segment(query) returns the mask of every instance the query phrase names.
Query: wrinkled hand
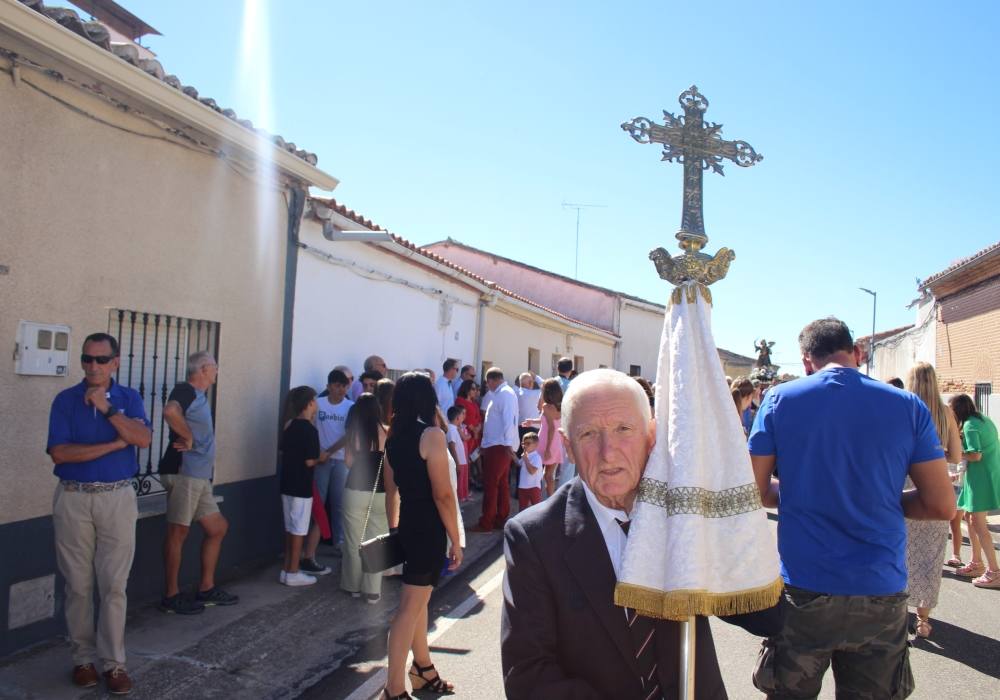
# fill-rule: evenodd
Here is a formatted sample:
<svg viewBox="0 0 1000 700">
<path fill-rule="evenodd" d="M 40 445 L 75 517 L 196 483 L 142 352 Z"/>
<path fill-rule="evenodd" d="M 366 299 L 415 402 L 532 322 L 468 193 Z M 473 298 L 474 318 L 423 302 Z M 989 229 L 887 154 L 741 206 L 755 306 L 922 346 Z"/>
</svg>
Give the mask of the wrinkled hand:
<svg viewBox="0 0 1000 700">
<path fill-rule="evenodd" d="M 517 455 L 515 450 L 508 448 L 508 452 L 509 454 L 510 460 L 516 462 L 518 459 Z"/>
<path fill-rule="evenodd" d="M 463 554 L 461 547 L 458 543 L 452 543 L 449 555 L 448 571 L 454 571 L 461 565 Z"/>
<path fill-rule="evenodd" d="M 175 449 L 179 452 L 185 452 L 191 450 L 193 447 L 193 437 L 188 439 L 180 438 L 172 444 Z"/>
<path fill-rule="evenodd" d="M 106 390 L 102 387 L 91 387 L 86 390 L 84 398 L 85 404 L 95 407 L 100 412 L 105 412 L 109 409 L 110 404 L 106 396 Z"/>
</svg>

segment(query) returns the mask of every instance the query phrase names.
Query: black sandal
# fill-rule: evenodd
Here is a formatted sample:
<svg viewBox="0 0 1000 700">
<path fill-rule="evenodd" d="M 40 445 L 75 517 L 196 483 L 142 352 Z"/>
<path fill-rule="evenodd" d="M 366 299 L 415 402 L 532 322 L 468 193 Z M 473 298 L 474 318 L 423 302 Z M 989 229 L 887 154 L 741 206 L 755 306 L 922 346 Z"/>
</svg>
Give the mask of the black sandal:
<svg viewBox="0 0 1000 700">
<path fill-rule="evenodd" d="M 433 664 L 422 668 L 413 661 L 412 669 L 409 673 L 414 692 L 425 689 L 436 694 L 454 694 L 454 685 L 442 679 L 438 673 L 433 678 L 429 678 L 423 674 L 436 670 Z"/>
<path fill-rule="evenodd" d="M 382 695 L 380 696 L 380 700 L 384 697 L 387 700 L 412 700 L 411 696 L 405 690 L 400 694 L 394 696 L 390 695 L 387 687 L 384 686 Z"/>
</svg>

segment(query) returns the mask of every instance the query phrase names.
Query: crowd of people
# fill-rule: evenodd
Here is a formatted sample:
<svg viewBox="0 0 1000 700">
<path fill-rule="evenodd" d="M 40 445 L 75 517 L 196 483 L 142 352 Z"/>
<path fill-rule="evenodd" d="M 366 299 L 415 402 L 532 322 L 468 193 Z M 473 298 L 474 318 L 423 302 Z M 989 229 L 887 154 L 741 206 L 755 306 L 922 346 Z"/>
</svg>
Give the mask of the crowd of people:
<svg viewBox="0 0 1000 700">
<path fill-rule="evenodd" d="M 346 365 L 331 369 L 322 392 L 304 385 L 288 391 L 282 418 L 279 480 L 286 548 L 279 583 L 307 586 L 332 570 L 316 557 L 322 540 L 341 558 L 340 588 L 351 597 L 379 602 L 383 575 L 400 575 L 403 593 L 389 632 L 389 669 L 385 698 L 408 698 L 406 687 L 448 694 L 454 687 L 436 673 L 427 643 L 428 603 L 433 587 L 460 565 L 466 536 L 460 508 L 474 487 L 483 491 L 481 516 L 469 532 L 504 531 L 508 578 L 501 635 L 505 686 L 510 697 L 670 697 L 677 684 L 676 631 L 670 622 L 648 620 L 629 611 L 618 622 L 612 592 L 627 538 L 629 518 L 654 435 L 652 388 L 646 381 L 603 368 L 575 376 L 571 360 L 563 359 L 550 380 L 523 372 L 512 387 L 499 367 L 490 368 L 479 384 L 474 367 L 447 359 L 439 376 L 429 369 L 412 370 L 393 382 L 381 357 L 371 356 L 357 380 Z M 840 695 L 904 698 L 914 689 L 907 650 L 907 607 L 916 608 L 915 635 L 929 637 L 950 529 L 953 552 L 945 564 L 980 588 L 1000 587 L 1000 572 L 986 514 L 1000 507 L 1000 446 L 995 425 L 964 393 L 943 400 L 932 365 L 918 363 L 903 382 L 881 383 L 858 372 L 859 352 L 845 324 L 831 317 L 808 325 L 799 337 L 807 377 L 777 386 L 738 377 L 729 383 L 763 505 L 779 509 L 778 545 L 785 591 L 776 609 L 724 619 L 764 638 L 752 682 L 769 697 L 814 697 L 831 665 Z M 100 660 L 107 689 L 115 695 L 130 692 L 124 649 L 125 589 L 135 545 L 135 449 L 150 447 L 151 433 L 138 393 L 113 381 L 119 359 L 116 339 L 100 332 L 87 337 L 82 348 L 83 382 L 58 394 L 51 410 L 48 445 L 58 479 L 53 515 L 58 565 L 67 582 L 65 607 L 77 686 L 96 686 Z M 159 468 L 167 494 L 163 612 L 196 615 L 212 605 L 235 605 L 240 599 L 215 584 L 214 575 L 227 525 L 212 496 L 214 429 L 206 393 L 218 375 L 218 363 L 203 351 L 188 357 L 186 381 L 173 388 L 163 412 L 171 434 Z M 395 531 L 405 561 L 396 571 L 366 572 L 358 550 L 363 540 Z M 710 631 L 700 619 L 696 671 L 700 696 L 725 697 Z M 182 545 L 194 522 L 204 529 L 199 587 L 187 597 L 177 587 Z M 609 650 L 641 632 L 646 641 L 635 652 L 639 668 L 609 662 Z M 972 557 L 962 561 L 962 521 L 967 527 Z M 652 657 L 640 658 L 653 637 L 659 639 Z M 510 518 L 512 488 L 521 513 Z M 100 609 L 94 628 L 94 582 Z M 586 596 L 563 595 L 577 586 Z"/>
</svg>

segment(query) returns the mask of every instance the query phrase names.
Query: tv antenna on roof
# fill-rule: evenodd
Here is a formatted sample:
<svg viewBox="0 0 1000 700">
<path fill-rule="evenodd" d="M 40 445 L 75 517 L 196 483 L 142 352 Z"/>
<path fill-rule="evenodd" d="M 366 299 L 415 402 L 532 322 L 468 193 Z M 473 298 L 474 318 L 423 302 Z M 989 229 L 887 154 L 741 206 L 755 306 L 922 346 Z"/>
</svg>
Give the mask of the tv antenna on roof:
<svg viewBox="0 0 1000 700">
<path fill-rule="evenodd" d="M 565 209 L 576 209 L 576 236 L 575 247 L 574 270 L 574 278 L 578 280 L 579 244 L 580 220 L 580 213 L 582 208 L 607 208 L 607 205 L 600 204 L 572 203 L 563 201 L 561 206 Z"/>
</svg>

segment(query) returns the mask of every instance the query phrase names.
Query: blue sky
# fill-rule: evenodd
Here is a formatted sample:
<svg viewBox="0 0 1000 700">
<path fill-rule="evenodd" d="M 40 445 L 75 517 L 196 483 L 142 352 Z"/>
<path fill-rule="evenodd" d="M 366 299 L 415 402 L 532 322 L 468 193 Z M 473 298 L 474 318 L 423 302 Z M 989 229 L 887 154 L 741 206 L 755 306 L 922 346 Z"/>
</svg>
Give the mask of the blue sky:
<svg viewBox="0 0 1000 700">
<path fill-rule="evenodd" d="M 871 298 L 857 287 L 877 290 L 879 330 L 912 323 L 915 282 L 998 240 L 995 136 L 1000 132 L 997 35 L 1000 7 L 997 3 L 863 2 L 656 3 L 538 2 L 274 2 L 122 0 L 125 6 L 164 34 L 145 39 L 168 70 L 221 104 L 319 155 L 319 167 L 341 180 L 335 198 L 416 243 L 452 238 L 564 274 L 573 275 L 575 213 L 560 206 L 565 201 L 606 205 L 582 212 L 579 277 L 663 303 L 670 292 L 646 256 L 657 245 L 672 249 L 680 218 L 681 166 L 659 162 L 658 147 L 634 143 L 618 126 L 636 115 L 660 120 L 663 109 L 678 113 L 677 95 L 694 82 L 711 102 L 706 119 L 724 124 L 723 137 L 749 141 L 765 159 L 752 169 L 726 165 L 726 177 L 705 174 L 705 216 L 710 252 L 727 245 L 738 254 L 727 278 L 714 286 L 714 332 L 719 346 L 751 356 L 754 338 L 775 339 L 774 358 L 798 372 L 796 338 L 803 324 L 830 313 L 845 319 L 859 335 L 871 332 Z"/>
</svg>

